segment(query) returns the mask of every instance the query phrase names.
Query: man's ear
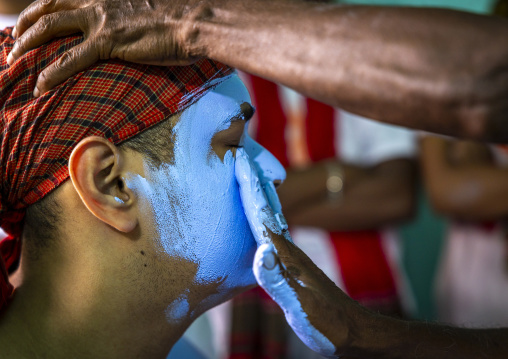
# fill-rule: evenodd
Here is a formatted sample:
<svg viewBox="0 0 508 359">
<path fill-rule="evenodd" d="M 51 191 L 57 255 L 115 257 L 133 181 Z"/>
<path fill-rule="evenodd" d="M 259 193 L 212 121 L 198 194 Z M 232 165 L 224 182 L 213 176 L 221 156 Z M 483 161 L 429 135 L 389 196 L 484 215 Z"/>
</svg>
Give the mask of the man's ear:
<svg viewBox="0 0 508 359">
<path fill-rule="evenodd" d="M 125 171 L 124 156 L 116 146 L 104 138 L 93 136 L 80 141 L 71 154 L 69 162 L 69 172 L 74 187 L 85 205 L 94 216 L 113 227 L 122 232 L 130 232 L 138 225 L 138 219 L 134 204 L 135 198 L 134 194 L 126 185 L 122 175 Z"/>
</svg>

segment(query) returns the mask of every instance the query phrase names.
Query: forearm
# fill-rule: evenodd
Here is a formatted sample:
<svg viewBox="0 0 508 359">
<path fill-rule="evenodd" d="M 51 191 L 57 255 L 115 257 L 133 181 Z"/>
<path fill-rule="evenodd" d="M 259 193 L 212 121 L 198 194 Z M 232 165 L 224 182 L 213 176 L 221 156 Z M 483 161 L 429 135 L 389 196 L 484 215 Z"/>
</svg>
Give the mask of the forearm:
<svg viewBox="0 0 508 359">
<path fill-rule="evenodd" d="M 286 180 L 277 189 L 278 195 L 285 215 L 305 205 L 325 198 L 327 194 L 326 182 L 328 177 L 328 172 L 324 163 L 316 163 L 309 168 L 301 169 L 291 169 L 287 170 Z"/>
<path fill-rule="evenodd" d="M 325 196 L 318 200 L 284 213 L 290 225 L 312 226 L 331 231 L 366 230 L 399 223 L 410 218 L 414 210 L 414 198 L 413 187 L 409 181 L 388 181 L 380 180 L 366 181 L 346 191 L 338 201 L 331 201 Z"/>
<path fill-rule="evenodd" d="M 498 220 L 508 215 L 508 169 L 499 167 L 489 159 L 473 160 L 467 158 L 475 154 L 461 154 L 462 158 L 454 159 L 453 153 L 461 143 L 436 137 L 426 137 L 421 143 L 423 178 L 429 193 L 431 202 L 438 212 L 453 218 L 472 221 Z"/>
<path fill-rule="evenodd" d="M 296 2 L 252 0 L 212 1 L 194 12 L 183 34 L 190 53 L 197 56 L 207 56 L 290 87 L 306 95 L 364 116 L 406 126 L 455 135 L 496 140 L 508 140 L 506 114 L 508 106 L 508 48 L 499 45 L 508 37 L 508 21 L 446 10 L 430 9 L 325 5 Z"/>
<path fill-rule="evenodd" d="M 3 14 L 11 14 L 16 15 L 22 12 L 32 1 L 33 0 L 25 0 L 15 1 L 15 2 L 7 0 L 2 0 L 4 1 L 0 1 L 0 13 Z"/>
<path fill-rule="evenodd" d="M 456 328 L 430 323 L 405 321 L 374 314 L 368 314 L 366 320 L 361 322 L 363 326 L 360 339 L 353 341 L 353 345 L 346 352 L 351 358 L 384 358 L 399 359 L 417 358 L 422 359 L 431 358 L 450 359 L 486 358 L 495 359 L 508 357 L 508 329 L 492 329 L 480 330 Z"/>
<path fill-rule="evenodd" d="M 253 263 L 253 271 L 258 283 L 278 304 L 283 310 L 290 326 L 305 344 L 323 356 L 330 357 L 334 355 L 341 358 L 379 358 L 406 359 L 410 358 L 431 359 L 506 358 L 508 355 L 508 330 L 470 330 L 451 328 L 437 325 L 399 320 L 374 313 L 361 306 L 350 298 L 340 289 L 296 246 L 289 239 L 288 234 L 281 231 L 278 235 L 268 230 L 269 241 L 261 244 L 257 249 Z M 247 162 L 248 158 L 239 151 L 235 170 L 244 207 L 253 206 L 257 211 L 245 211 L 251 227 L 277 228 L 277 216 L 269 206 L 256 174 L 257 170 Z M 266 241 L 265 231 L 252 231 L 258 243 Z M 251 215 L 260 211 L 268 215 L 264 216 Z M 252 183 L 257 185 L 253 190 Z"/>
<path fill-rule="evenodd" d="M 343 163 L 339 160 L 335 159 L 331 159 L 315 163 L 308 167 L 300 169 L 291 169 L 287 171 L 286 179 L 277 190 L 284 212 L 286 216 L 291 213 L 297 212 L 308 206 L 325 201 L 328 197 L 327 181 L 330 174 L 329 169 L 331 167 L 337 166 L 342 174 L 342 180 L 347 182 L 348 191 L 359 183 L 376 176 L 376 171 L 371 167 L 362 167 Z M 342 195 L 346 190 L 346 185 L 343 186 Z"/>
<path fill-rule="evenodd" d="M 439 184 L 433 183 L 431 189 L 433 192 L 432 197 L 439 197 L 433 202 L 437 210 L 446 215 L 459 219 L 473 221 L 497 220 L 504 218 L 508 215 L 508 170 L 503 170 L 491 168 L 472 167 L 458 170 L 451 170 L 441 175 L 448 175 L 446 181 L 451 184 L 448 190 L 437 188 L 433 190 L 432 187 L 438 187 Z M 437 177 L 434 182 L 439 180 Z"/>
<path fill-rule="evenodd" d="M 392 197 L 381 194 L 371 198 L 367 198 L 362 203 L 355 200 L 344 199 L 336 204 L 325 199 L 319 202 L 310 204 L 304 208 L 285 215 L 288 222 L 291 225 L 309 226 L 321 228 L 330 231 L 345 231 L 368 230 L 390 225 L 395 225 L 411 218 L 414 212 L 414 204 L 412 199 L 406 198 L 405 194 L 399 195 L 394 192 Z"/>
<path fill-rule="evenodd" d="M 287 221 L 291 225 L 313 226 L 333 231 L 340 230 L 364 230 L 397 223 L 406 219 L 412 215 L 414 207 L 414 165 L 411 160 L 400 159 L 385 162 L 375 167 L 364 168 L 350 165 L 344 165 L 344 187 L 340 198 L 331 200 L 326 187 L 327 172 L 322 170 L 321 178 L 315 178 L 303 183 L 299 181 L 306 175 L 311 174 L 307 172 L 302 175 L 288 173 L 288 181 L 289 188 L 284 188 L 285 182 L 281 187 L 280 196 Z M 285 203 L 291 203 L 291 206 L 285 207 Z M 314 187 L 313 193 L 308 192 Z"/>
</svg>

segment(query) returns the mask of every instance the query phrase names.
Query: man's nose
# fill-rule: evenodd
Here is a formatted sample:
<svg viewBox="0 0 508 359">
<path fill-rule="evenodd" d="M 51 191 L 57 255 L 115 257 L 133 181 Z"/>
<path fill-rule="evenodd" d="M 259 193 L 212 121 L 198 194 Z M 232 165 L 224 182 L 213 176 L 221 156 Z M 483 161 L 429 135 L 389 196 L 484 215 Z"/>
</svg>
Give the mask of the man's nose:
<svg viewBox="0 0 508 359">
<path fill-rule="evenodd" d="M 286 171 L 280 162 L 272 154 L 246 134 L 244 138 L 243 146 L 256 168 L 259 177 L 262 183 L 273 182 L 276 187 L 282 183 L 286 177 Z"/>
</svg>

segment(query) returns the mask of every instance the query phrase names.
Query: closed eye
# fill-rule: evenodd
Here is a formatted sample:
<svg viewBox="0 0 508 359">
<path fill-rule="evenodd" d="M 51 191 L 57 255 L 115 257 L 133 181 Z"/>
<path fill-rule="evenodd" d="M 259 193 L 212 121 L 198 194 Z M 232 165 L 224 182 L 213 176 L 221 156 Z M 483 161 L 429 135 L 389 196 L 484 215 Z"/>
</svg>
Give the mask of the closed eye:
<svg viewBox="0 0 508 359">
<path fill-rule="evenodd" d="M 223 161 L 226 151 L 232 151 L 234 157 L 236 154 L 236 149 L 242 147 L 241 142 L 248 121 L 253 115 L 255 110 L 249 103 L 245 102 L 240 105 L 240 112 L 230 119 L 230 126 L 225 130 L 219 132 L 214 135 L 211 142 L 212 149 Z"/>
<path fill-rule="evenodd" d="M 232 121 L 228 129 L 219 132 L 214 135 L 211 142 L 211 146 L 213 151 L 223 160 L 225 153 L 232 150 L 234 157 L 236 154 L 236 149 L 241 147 L 241 142 L 243 135 L 246 123 L 248 122 L 242 119 L 238 119 Z"/>
</svg>

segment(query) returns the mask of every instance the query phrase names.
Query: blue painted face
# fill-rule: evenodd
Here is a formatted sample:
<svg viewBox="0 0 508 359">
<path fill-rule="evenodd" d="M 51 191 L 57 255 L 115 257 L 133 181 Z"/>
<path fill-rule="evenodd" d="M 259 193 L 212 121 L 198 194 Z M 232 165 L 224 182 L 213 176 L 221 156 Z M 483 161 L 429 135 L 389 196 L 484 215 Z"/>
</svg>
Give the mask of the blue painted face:
<svg viewBox="0 0 508 359">
<path fill-rule="evenodd" d="M 219 292 L 224 293 L 236 288 L 252 285 L 256 282 L 252 272 L 252 265 L 256 244 L 245 216 L 235 175 L 235 151 L 237 146 L 244 146 L 259 171 L 259 176 L 267 181 L 282 180 L 285 175 L 284 169 L 276 159 L 244 132 L 245 125 L 252 113 L 248 91 L 237 76 L 233 75 L 205 95 L 201 99 L 184 111 L 174 129 L 174 163 L 164 165 L 157 169 L 145 168 L 146 178 L 135 176 L 127 183 L 139 191 L 153 211 L 160 242 L 160 253 L 165 256 L 175 257 L 196 263 L 197 267 L 194 283 L 206 285 L 219 282 Z"/>
</svg>

